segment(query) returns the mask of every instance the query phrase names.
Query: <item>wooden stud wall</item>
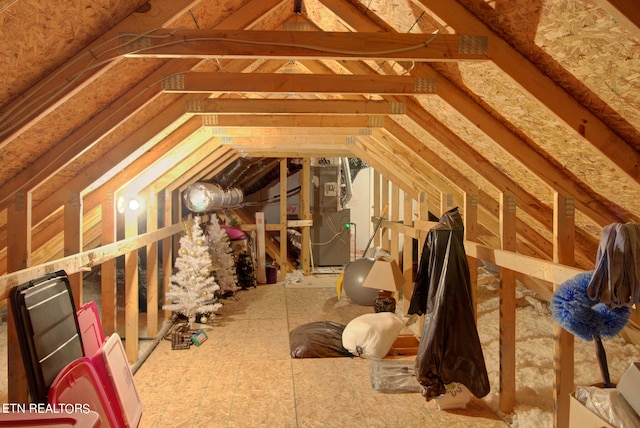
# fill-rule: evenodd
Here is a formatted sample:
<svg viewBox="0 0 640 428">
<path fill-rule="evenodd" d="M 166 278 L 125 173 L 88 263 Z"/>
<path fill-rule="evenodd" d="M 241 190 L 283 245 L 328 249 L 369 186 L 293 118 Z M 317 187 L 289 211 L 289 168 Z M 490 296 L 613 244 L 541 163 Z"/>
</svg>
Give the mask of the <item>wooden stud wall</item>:
<svg viewBox="0 0 640 428">
<path fill-rule="evenodd" d="M 569 415 L 570 395 L 574 390 L 574 336 L 554 322 L 554 386 L 553 390 L 554 404 L 554 427 L 559 428 L 569 426 Z M 574 242 L 575 238 L 574 211 L 573 199 L 569 197 L 556 192 L 554 196 L 554 262 L 571 266 L 574 262 Z M 559 285 L 554 284 L 554 292 Z"/>
<path fill-rule="evenodd" d="M 500 301 L 499 305 L 500 333 L 499 345 L 500 349 L 500 387 L 499 410 L 506 414 L 511 413 L 515 405 L 516 397 L 516 380 L 515 373 L 516 357 L 515 353 L 516 337 L 516 271 L 500 266 Z M 501 245 L 504 251 L 516 252 L 516 209 L 515 198 L 509 194 L 502 193 L 500 204 Z"/>
</svg>

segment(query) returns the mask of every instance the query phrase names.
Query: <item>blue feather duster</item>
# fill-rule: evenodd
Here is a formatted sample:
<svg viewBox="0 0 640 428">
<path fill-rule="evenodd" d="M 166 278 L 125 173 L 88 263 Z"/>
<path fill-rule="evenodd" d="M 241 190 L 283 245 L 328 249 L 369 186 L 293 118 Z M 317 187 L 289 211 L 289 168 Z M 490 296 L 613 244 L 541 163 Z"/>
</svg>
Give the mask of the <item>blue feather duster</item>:
<svg viewBox="0 0 640 428">
<path fill-rule="evenodd" d="M 566 330 L 586 341 L 595 341 L 596 347 L 596 353 L 605 387 L 611 387 L 606 354 L 600 337 L 611 338 L 618 334 L 627 323 L 631 312 L 630 307 L 626 306 L 617 307 L 612 309 L 605 304 L 590 299 L 587 289 L 594 272 L 589 271 L 577 275 L 561 284 L 553 295 L 551 302 L 551 310 L 553 318 Z"/>
<path fill-rule="evenodd" d="M 589 271 L 577 275 L 561 284 L 552 297 L 551 310 L 553 317 L 563 328 L 582 339 L 586 341 L 591 341 L 598 337 L 611 338 L 618 334 L 627 323 L 632 310 L 627 306 L 609 309 L 606 304 L 591 300 L 588 295 L 587 288 L 594 271 Z"/>
</svg>

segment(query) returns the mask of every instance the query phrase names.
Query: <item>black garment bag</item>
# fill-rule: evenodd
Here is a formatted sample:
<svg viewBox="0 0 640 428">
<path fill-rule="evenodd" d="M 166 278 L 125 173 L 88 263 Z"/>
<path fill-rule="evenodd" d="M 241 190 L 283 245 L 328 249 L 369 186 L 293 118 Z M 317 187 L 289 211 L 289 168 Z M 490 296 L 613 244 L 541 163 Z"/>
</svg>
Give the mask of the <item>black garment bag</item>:
<svg viewBox="0 0 640 428">
<path fill-rule="evenodd" d="M 475 320 L 472 299 L 470 274 L 464 246 L 464 225 L 456 207 L 443 215 L 438 224 L 429 231 L 423 249 L 408 313 L 413 314 L 424 315 L 424 323 L 416 360 L 416 376 L 422 387 L 422 395 L 428 400 L 445 394 L 445 385 L 454 382 L 462 383 L 478 398 L 489 394 L 490 386 Z"/>
</svg>

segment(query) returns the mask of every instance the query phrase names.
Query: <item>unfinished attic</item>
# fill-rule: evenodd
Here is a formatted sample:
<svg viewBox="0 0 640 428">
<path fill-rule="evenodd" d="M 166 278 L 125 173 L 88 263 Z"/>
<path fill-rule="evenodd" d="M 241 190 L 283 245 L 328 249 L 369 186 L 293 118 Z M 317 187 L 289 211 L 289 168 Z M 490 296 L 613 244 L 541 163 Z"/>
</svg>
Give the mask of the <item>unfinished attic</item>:
<svg viewBox="0 0 640 428">
<path fill-rule="evenodd" d="M 613 226 L 636 227 L 640 213 L 640 4 L 622 0 L 391 0 L 137 0 L 83 1 L 0 0 L 0 288 L 6 319 L 6 379 L 0 385 L 3 407 L 33 399 L 10 302 L 14 288 L 62 270 L 68 276 L 74 309 L 96 300 L 104 336 L 119 335 L 142 402 L 139 426 L 194 424 L 230 427 L 260 421 L 267 426 L 346 426 L 460 424 L 467 426 L 527 426 L 577 426 L 572 394 L 582 383 L 595 384 L 601 380 L 593 347 L 552 319 L 550 303 L 564 283 L 599 267 L 605 234 Z M 361 359 L 297 360 L 289 357 L 289 329 L 327 319 L 344 325 L 373 310 L 336 289 L 340 276 L 371 247 L 383 249 L 400 267 L 405 282 L 395 295 L 398 317 L 408 313 L 425 243 L 438 220 L 455 208 L 464 224 L 463 246 L 470 274 L 471 300 L 491 383 L 491 393 L 457 412 L 441 411 L 417 392 L 389 396 L 370 390 L 369 361 Z M 205 225 L 215 220 L 244 232 L 258 284 L 223 304 L 203 346 L 177 351 L 163 340 L 175 314 L 166 307 L 184 238 L 195 218 Z M 609 351 L 610 381 L 618 384 L 627 366 L 640 360 L 638 284 L 632 280 L 628 322 L 604 347 Z M 185 197 L 197 184 L 236 199 L 201 210 L 190 209 Z M 250 395 L 250 370 L 267 372 L 274 365 L 284 370 L 269 377 L 284 395 Z M 184 357 L 208 367 L 207 379 L 219 378 L 224 399 L 200 382 L 180 384 L 193 377 Z M 538 333 L 522 338 L 525 327 L 549 325 L 544 346 L 537 345 Z M 234 375 L 221 371 L 222 349 L 232 353 Z M 329 404 L 337 391 L 351 391 L 338 411 Z M 310 404 L 315 394 L 325 398 L 324 414 Z M 628 276 L 640 261 L 636 253 L 624 264 Z M 418 339 L 423 328 L 424 316 L 410 330 Z M 543 355 L 520 359 L 534 345 Z M 629 235 L 626 245 L 637 249 L 637 237 Z M 314 378 L 329 380 L 311 389 Z M 490 305 L 496 319 L 484 317 Z M 301 284 L 286 282 L 300 274 Z M 268 280 L 276 267 L 276 285 Z M 342 373 L 326 370 L 333 363 Z"/>
</svg>

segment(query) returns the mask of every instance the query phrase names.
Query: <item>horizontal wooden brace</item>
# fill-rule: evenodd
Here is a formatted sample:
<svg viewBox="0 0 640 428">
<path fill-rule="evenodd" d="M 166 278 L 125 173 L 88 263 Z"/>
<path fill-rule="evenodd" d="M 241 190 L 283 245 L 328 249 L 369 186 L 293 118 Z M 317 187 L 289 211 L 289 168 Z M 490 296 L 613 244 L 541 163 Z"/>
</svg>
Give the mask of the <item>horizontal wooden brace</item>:
<svg viewBox="0 0 640 428">
<path fill-rule="evenodd" d="M 215 114 L 219 115 L 226 114 L 258 114 L 279 115 L 290 114 L 313 115 L 317 114 L 336 115 L 405 114 L 407 104 L 399 102 L 364 100 L 339 100 L 275 99 L 204 99 L 200 100 L 189 100 L 184 107 L 186 112 L 196 114 Z"/>
<path fill-rule="evenodd" d="M 278 93 L 291 94 L 296 93 L 369 94 L 392 95 L 421 94 L 436 94 L 436 80 L 431 78 L 418 78 L 407 76 L 362 75 L 340 74 L 296 74 L 274 73 L 234 73 L 212 72 L 189 72 L 169 76 L 162 81 L 162 88 L 165 92 L 174 93 L 203 93 L 226 92 L 259 93 Z"/>
<path fill-rule="evenodd" d="M 374 32 L 267 31 L 247 30 L 183 29 L 159 29 L 149 34 L 131 35 L 123 35 L 120 40 L 120 51 L 128 57 L 180 58 L 218 58 L 235 59 L 250 58 L 291 60 L 296 59 L 332 59 L 414 61 L 468 61 L 489 60 L 487 36 L 475 36 L 456 34 L 429 34 Z"/>
</svg>

